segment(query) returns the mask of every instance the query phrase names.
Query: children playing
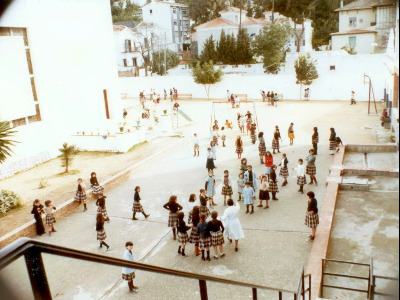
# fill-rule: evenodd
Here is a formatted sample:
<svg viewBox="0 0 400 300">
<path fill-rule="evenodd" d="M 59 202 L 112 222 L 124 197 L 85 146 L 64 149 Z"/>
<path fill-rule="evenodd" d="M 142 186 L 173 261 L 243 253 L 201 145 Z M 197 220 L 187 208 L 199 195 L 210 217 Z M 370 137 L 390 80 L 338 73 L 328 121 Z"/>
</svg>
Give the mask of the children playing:
<svg viewBox="0 0 400 300">
<path fill-rule="evenodd" d="M 150 215 L 145 213 L 143 208 L 140 202 L 141 200 L 140 193 L 139 195 L 140 191 L 141 188 L 139 186 L 135 187 L 134 201 L 132 211 L 133 209 L 133 215 L 132 220 L 138 220 L 136 217 L 136 213 L 142 213 L 145 218 L 147 219 Z"/>
<path fill-rule="evenodd" d="M 105 242 L 105 240 L 107 237 L 107 235 L 105 231 L 105 226 L 104 228 L 105 221 L 104 217 L 102 213 L 98 212 L 96 216 L 96 222 L 97 240 L 100 242 L 99 247 L 101 249 L 104 244 L 108 250 L 110 246 Z"/>
<path fill-rule="evenodd" d="M 235 142 L 236 152 L 239 160 L 240 158 L 241 160 L 241 158 L 243 151 L 243 142 L 240 136 L 238 136 Z"/>
<path fill-rule="evenodd" d="M 216 168 L 214 164 L 214 156 L 212 152 L 210 146 L 207 150 L 207 160 L 206 167 L 209 172 L 214 170 Z"/>
<path fill-rule="evenodd" d="M 190 243 L 195 244 L 195 249 L 194 254 L 197 256 L 201 254 L 201 252 L 199 248 L 200 235 L 198 231 L 197 230 L 197 225 L 199 224 L 200 220 L 200 208 L 196 205 L 193 209 L 193 211 L 189 214 L 189 218 L 188 222 L 192 227 L 191 234 L 189 240 Z"/>
<path fill-rule="evenodd" d="M 210 255 L 211 237 L 209 232 L 207 229 L 208 222 L 207 224 L 206 220 L 206 216 L 202 213 L 200 216 L 200 221 L 198 225 L 197 226 L 197 231 L 199 232 L 200 236 L 199 246 L 201 251 L 203 261 L 210 261 Z M 205 251 L 207 251 L 207 257 L 205 257 Z"/>
<path fill-rule="evenodd" d="M 247 215 L 250 211 L 250 214 L 254 214 L 254 201 L 256 197 L 255 196 L 255 192 L 250 182 L 246 182 L 245 187 L 243 190 L 243 196 L 244 202 L 246 205 L 247 211 L 246 209 L 246 213 Z M 250 206 L 251 208 L 251 213 L 250 210 Z"/>
<path fill-rule="evenodd" d="M 182 210 L 184 208 L 179 204 L 177 202 L 177 196 L 173 195 L 172 195 L 169 200 L 163 207 L 168 210 L 169 210 L 169 214 L 168 227 L 171 227 L 173 232 L 173 239 L 176 240 L 177 230 L 177 228 L 179 224 L 178 216 L 178 212 Z"/>
<path fill-rule="evenodd" d="M 288 164 L 289 162 L 286 154 L 282 154 L 281 164 L 280 162 L 279 166 L 281 167 L 279 175 L 284 179 L 282 186 L 286 186 L 288 183 L 287 179 L 289 176 Z"/>
<path fill-rule="evenodd" d="M 210 207 L 211 209 L 214 204 L 215 206 L 213 199 L 216 193 L 215 190 L 215 180 L 213 171 L 209 171 L 209 174 L 207 178 L 206 177 L 205 188 L 207 192 L 207 198 L 209 199 L 210 203 Z"/>
<path fill-rule="evenodd" d="M 266 204 L 265 209 L 268 209 L 269 207 L 269 201 L 270 199 L 268 189 L 268 181 L 269 181 L 266 175 L 261 175 L 260 178 L 261 183 L 260 187 L 259 196 L 260 204 L 257 206 L 261 208 L 263 207 L 263 205 L 262 201 L 266 201 Z"/>
<path fill-rule="evenodd" d="M 225 143 L 226 139 L 225 130 L 224 132 L 225 128 L 226 127 L 222 127 L 221 130 L 221 138 L 223 147 L 226 147 Z"/>
<path fill-rule="evenodd" d="M 225 229 L 221 221 L 217 220 L 218 214 L 215 210 L 211 215 L 212 219 L 209 223 L 208 221 L 207 230 L 210 232 L 211 236 L 211 246 L 214 247 L 214 259 L 218 259 L 219 257 L 219 253 L 220 251 L 220 256 L 221 258 L 225 256 L 223 245 L 225 243 L 223 234 Z"/>
<path fill-rule="evenodd" d="M 78 181 L 77 191 L 74 199 L 79 202 L 82 203 L 83 203 L 84 208 L 83 212 L 86 212 L 87 210 L 87 206 L 86 202 L 87 198 L 86 191 L 86 186 L 81 178 L 79 178 Z"/>
<path fill-rule="evenodd" d="M 51 200 L 47 200 L 46 202 L 45 200 L 45 206 L 44 211 L 46 215 L 46 224 L 49 228 L 49 234 L 51 237 L 52 233 L 53 232 L 57 232 L 55 229 L 53 224 L 56 222 L 55 218 L 53 214 L 53 211 L 57 208 L 53 206 Z"/>
<path fill-rule="evenodd" d="M 178 228 L 177 226 L 178 232 L 178 241 L 179 243 L 178 254 L 180 254 L 184 257 L 188 256 L 185 252 L 186 245 L 189 240 L 189 238 L 187 232 L 191 227 L 190 226 L 186 226 L 186 222 L 184 220 L 184 214 L 183 212 L 179 212 L 178 215 Z"/>
<path fill-rule="evenodd" d="M 135 270 L 131 268 L 127 267 L 123 267 L 122 270 L 122 279 L 127 281 L 128 285 L 129 291 L 133 293 L 137 293 L 138 287 L 134 286 L 133 281 L 134 278 L 135 280 Z M 135 257 L 132 251 L 133 249 L 133 243 L 129 241 L 124 245 L 126 249 L 123 256 L 123 259 L 134 262 L 135 261 Z"/>
<path fill-rule="evenodd" d="M 226 206 L 226 199 L 227 195 L 230 199 L 233 194 L 231 178 L 229 175 L 229 171 L 225 169 L 224 174 L 223 181 L 222 194 L 224 197 L 224 206 Z"/>
<path fill-rule="evenodd" d="M 304 194 L 303 186 L 307 183 L 306 176 L 306 169 L 303 163 L 303 159 L 299 159 L 298 162 L 298 166 L 295 168 L 292 169 L 297 171 L 297 183 L 300 187 L 301 188 L 297 191 L 299 192 L 303 194 Z"/>
<path fill-rule="evenodd" d="M 241 201 L 242 199 L 243 187 L 244 189 L 245 185 L 244 173 L 240 173 L 239 176 L 238 181 L 237 179 L 238 189 L 238 193 L 239 197 L 238 201 Z"/>
<path fill-rule="evenodd" d="M 206 191 L 205 189 L 201 189 L 200 192 L 200 214 L 205 214 L 207 218 L 210 214 L 210 212 L 207 206 L 207 201 L 209 201 L 209 204 L 211 208 L 213 204 L 212 199 L 209 199 L 207 196 Z"/>
</svg>

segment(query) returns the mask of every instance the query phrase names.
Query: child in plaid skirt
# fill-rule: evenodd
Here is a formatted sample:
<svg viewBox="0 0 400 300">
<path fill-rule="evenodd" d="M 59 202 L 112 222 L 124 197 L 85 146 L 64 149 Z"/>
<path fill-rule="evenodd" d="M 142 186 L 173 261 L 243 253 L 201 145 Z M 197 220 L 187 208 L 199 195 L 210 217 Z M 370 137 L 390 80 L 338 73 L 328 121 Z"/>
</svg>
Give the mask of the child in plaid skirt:
<svg viewBox="0 0 400 300">
<path fill-rule="evenodd" d="M 269 185 L 268 191 L 272 193 L 272 200 L 276 200 L 274 201 L 280 200 L 276 197 L 276 193 L 280 192 L 279 191 L 277 178 L 276 171 L 277 167 L 276 165 L 272 165 L 271 169 Z"/>
<path fill-rule="evenodd" d="M 194 254 L 197 256 L 201 254 L 201 252 L 199 249 L 199 247 L 200 235 L 197 229 L 197 225 L 199 224 L 200 220 L 200 208 L 196 205 L 193 209 L 193 211 L 189 214 L 189 218 L 188 222 L 192 227 L 191 234 L 189 238 L 189 242 L 193 244 L 195 244 L 195 250 Z"/>
<path fill-rule="evenodd" d="M 318 128 L 316 127 L 314 127 L 314 131 L 312 137 L 312 142 L 314 153 L 314 155 L 317 155 L 318 149 L 319 137 Z"/>
<path fill-rule="evenodd" d="M 229 175 L 229 171 L 227 170 L 224 171 L 223 185 L 222 190 L 222 194 L 224 197 L 224 206 L 226 206 L 226 199 L 227 195 L 230 199 L 233 194 L 231 178 Z"/>
<path fill-rule="evenodd" d="M 212 216 L 212 220 L 208 223 L 207 227 L 207 231 L 209 231 L 211 235 L 211 244 L 214 248 L 214 259 L 218 259 L 219 258 L 219 254 L 218 249 L 219 248 L 221 258 L 225 256 L 223 246 L 225 243 L 223 234 L 225 229 L 221 221 L 217 220 L 218 214 L 215 210 L 211 215 Z"/>
<path fill-rule="evenodd" d="M 109 219 L 106 207 L 106 200 L 105 200 L 107 197 L 101 194 L 99 199 L 96 202 L 96 206 L 98 206 L 97 212 L 102 214 L 105 220 L 105 221 L 110 222 L 110 217 Z"/>
<path fill-rule="evenodd" d="M 178 228 L 177 226 L 178 234 L 178 241 L 179 243 L 178 254 L 182 254 L 183 257 L 189 256 L 185 253 L 186 244 L 189 242 L 189 238 L 187 232 L 191 227 L 190 226 L 186 226 L 186 222 L 184 220 L 184 214 L 183 212 L 179 212 L 178 215 Z"/>
<path fill-rule="evenodd" d="M 330 132 L 329 145 L 330 155 L 334 155 L 334 154 L 336 147 L 336 133 L 334 128 L 330 128 Z"/>
<path fill-rule="evenodd" d="M 316 158 L 314 149 L 310 149 L 309 151 L 309 155 L 306 159 L 307 163 L 306 170 L 306 174 L 310 176 L 310 181 L 309 185 L 313 184 L 314 181 L 316 186 L 318 183 L 316 177 L 316 168 L 315 164 Z"/>
<path fill-rule="evenodd" d="M 212 206 L 212 199 L 209 199 L 206 194 L 206 191 L 203 189 L 201 189 L 200 192 L 200 210 L 200 214 L 205 214 L 207 219 L 210 214 L 210 212 L 207 206 L 207 204 L 208 200 L 211 208 Z"/>
<path fill-rule="evenodd" d="M 91 175 L 90 181 L 91 185 L 92 193 L 94 196 L 99 197 L 103 195 L 104 189 L 99 183 L 97 178 L 97 174 L 94 172 L 92 172 Z"/>
<path fill-rule="evenodd" d="M 314 192 L 308 192 L 307 194 L 308 198 L 307 211 L 305 221 L 305 225 L 312 229 L 312 233 L 309 237 L 309 240 L 313 241 L 315 239 L 316 233 L 316 229 L 319 224 L 318 206 L 318 202 L 315 198 L 315 196 Z"/>
<path fill-rule="evenodd" d="M 49 228 L 49 234 L 51 237 L 52 232 L 57 232 L 55 229 L 53 224 L 56 222 L 55 218 L 53 214 L 53 210 L 56 210 L 56 207 L 53 206 L 51 200 L 47 200 L 46 202 L 45 200 L 45 206 L 44 211 L 46 215 L 46 224 Z"/>
<path fill-rule="evenodd" d="M 259 143 L 259 147 L 258 147 L 260 159 L 261 164 L 264 164 L 264 156 L 265 156 L 267 151 L 264 137 L 264 133 L 262 132 L 261 131 L 258 135 Z"/>
<path fill-rule="evenodd" d="M 138 220 L 136 217 L 136 213 L 142 213 L 146 219 L 151 215 L 145 213 L 142 206 L 140 202 L 141 200 L 141 198 L 139 194 L 141 189 L 138 185 L 137 187 L 135 187 L 134 201 L 132 211 L 133 209 L 133 215 L 132 220 Z"/>
<path fill-rule="evenodd" d="M 128 283 L 129 291 L 133 293 L 137 293 L 138 287 L 134 286 L 133 281 L 134 278 L 135 280 L 135 270 L 131 268 L 127 267 L 123 267 L 122 270 L 122 279 L 127 281 Z M 133 249 L 133 243 L 129 241 L 124 245 L 126 249 L 122 259 L 128 260 L 133 262 L 135 261 L 135 257 L 132 251 Z"/>
<path fill-rule="evenodd" d="M 254 144 L 256 143 L 256 127 L 257 127 L 255 123 L 252 123 L 250 129 L 250 131 L 251 143 Z"/>
<path fill-rule="evenodd" d="M 303 194 L 304 193 L 303 189 L 305 184 L 307 183 L 306 178 L 306 171 L 305 167 L 303 163 L 303 159 L 299 159 L 298 162 L 298 166 L 295 168 L 292 169 L 297 171 L 297 183 L 300 187 L 299 192 Z"/>
<path fill-rule="evenodd" d="M 221 138 L 223 147 L 226 147 L 225 143 L 226 139 L 226 135 L 224 129 L 225 131 L 225 127 L 222 127 L 221 130 L 222 134 Z"/>
<path fill-rule="evenodd" d="M 240 136 L 238 136 L 235 142 L 236 152 L 239 160 L 240 158 L 241 160 L 241 156 L 243 152 L 243 142 Z M 243 164 L 243 160 L 242 158 L 242 162 Z M 247 161 L 246 162 L 247 164 Z"/>
<path fill-rule="evenodd" d="M 197 231 L 199 232 L 200 236 L 199 246 L 202 254 L 202 260 L 205 261 L 210 261 L 210 255 L 211 237 L 209 231 L 207 231 L 207 227 L 208 223 L 206 221 L 206 217 L 203 213 L 200 216 L 200 221 L 198 225 L 197 226 Z M 207 251 L 207 259 L 205 256 L 205 251 Z"/>
<path fill-rule="evenodd" d="M 287 179 L 289 176 L 288 164 L 289 162 L 287 158 L 286 154 L 282 154 L 281 164 L 280 162 L 279 166 L 281 167 L 279 175 L 281 177 L 284 179 L 282 186 L 286 186 L 288 183 Z"/>
<path fill-rule="evenodd" d="M 168 226 L 172 228 L 173 230 L 173 236 L 174 240 L 176 240 L 177 228 L 179 224 L 178 216 L 178 212 L 179 212 L 184 208 L 179 204 L 177 202 L 177 196 L 173 195 L 170 198 L 168 203 L 164 204 L 164 208 L 170 211 L 169 215 Z"/>
<path fill-rule="evenodd" d="M 86 212 L 87 210 L 87 206 L 86 202 L 87 198 L 86 191 L 86 186 L 81 178 L 79 178 L 78 181 L 78 185 L 76 194 L 74 199 L 79 202 L 82 203 L 83 203 L 84 209 L 83 211 Z"/>
<path fill-rule="evenodd" d="M 99 212 L 96 217 L 96 222 L 97 240 L 101 242 L 99 246 L 101 249 L 104 244 L 107 248 L 107 250 L 109 249 L 109 245 L 105 242 L 107 235 L 105 231 L 104 225 L 105 221 L 103 214 Z"/>
</svg>

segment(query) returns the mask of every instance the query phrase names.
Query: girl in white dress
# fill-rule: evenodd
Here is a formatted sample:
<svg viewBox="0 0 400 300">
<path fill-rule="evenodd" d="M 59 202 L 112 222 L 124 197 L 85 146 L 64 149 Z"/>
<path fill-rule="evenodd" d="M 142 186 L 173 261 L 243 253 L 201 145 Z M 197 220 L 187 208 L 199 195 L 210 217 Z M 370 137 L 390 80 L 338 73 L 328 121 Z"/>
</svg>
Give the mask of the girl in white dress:
<svg viewBox="0 0 400 300">
<path fill-rule="evenodd" d="M 232 240 L 235 240 L 235 249 L 236 253 L 239 249 L 238 247 L 239 241 L 239 239 L 243 239 L 245 237 L 242 228 L 241 224 L 238 217 L 240 206 L 237 202 L 235 206 L 233 199 L 229 199 L 227 203 L 228 207 L 225 211 L 223 217 L 221 218 L 224 223 L 225 229 L 224 235 L 225 234 L 232 244 Z"/>
</svg>

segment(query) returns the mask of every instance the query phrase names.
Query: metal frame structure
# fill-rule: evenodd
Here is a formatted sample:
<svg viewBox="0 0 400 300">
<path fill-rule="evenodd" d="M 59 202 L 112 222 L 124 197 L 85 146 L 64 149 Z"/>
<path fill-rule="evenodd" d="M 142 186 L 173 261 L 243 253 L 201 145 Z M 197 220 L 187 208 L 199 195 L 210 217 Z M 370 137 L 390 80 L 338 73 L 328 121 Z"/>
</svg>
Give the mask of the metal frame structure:
<svg viewBox="0 0 400 300">
<path fill-rule="evenodd" d="M 391 281 L 395 281 L 399 282 L 399 278 L 384 276 L 374 275 L 374 262 L 372 257 L 369 263 L 359 263 L 347 261 L 330 259 L 322 259 L 322 272 L 321 291 L 321 295 L 322 299 L 324 295 L 324 288 L 338 289 L 367 294 L 367 299 L 371 300 L 375 299 L 375 296 L 391 297 L 395 298 L 395 295 L 381 292 L 376 292 L 376 280 L 378 279 Z M 325 266 L 326 261 L 327 262 L 352 265 L 364 267 L 368 268 L 368 277 L 356 276 L 344 274 L 325 272 L 326 267 Z M 363 290 L 340 286 L 326 285 L 324 280 L 326 276 L 332 276 L 360 280 L 368 282 L 367 289 Z"/>
<path fill-rule="evenodd" d="M 274 292 L 278 295 L 279 299 L 283 299 L 283 294 L 291 294 L 294 300 L 298 300 L 305 299 L 306 293 L 308 293 L 308 299 L 311 299 L 311 284 L 307 290 L 305 288 L 305 278 L 309 278 L 309 285 L 311 281 L 311 275 L 305 275 L 303 266 L 299 278 L 299 287 L 297 291 L 292 291 L 230 280 L 181 271 L 144 264 L 87 252 L 41 242 L 26 238 L 20 238 L 15 242 L 0 250 L 0 271 L 23 255 L 24 256 L 29 276 L 33 294 L 35 299 L 39 300 L 48 300 L 52 299 L 51 293 L 42 256 L 42 253 L 50 254 L 65 257 L 113 266 L 134 268 L 138 270 L 172 276 L 182 277 L 188 279 L 199 281 L 200 297 L 201 300 L 208 300 L 207 281 L 211 282 L 236 286 L 247 288 L 252 290 L 252 300 L 258 300 L 257 291 L 262 290 Z"/>
<path fill-rule="evenodd" d="M 372 83 L 372 79 L 367 75 L 364 72 L 364 86 L 366 83 L 365 79 L 367 78 L 369 81 L 369 91 L 368 108 L 368 113 L 370 116 L 371 112 L 371 95 L 373 98 L 375 110 L 375 113 L 378 114 L 378 112 L 376 102 L 375 95 Z"/>
</svg>

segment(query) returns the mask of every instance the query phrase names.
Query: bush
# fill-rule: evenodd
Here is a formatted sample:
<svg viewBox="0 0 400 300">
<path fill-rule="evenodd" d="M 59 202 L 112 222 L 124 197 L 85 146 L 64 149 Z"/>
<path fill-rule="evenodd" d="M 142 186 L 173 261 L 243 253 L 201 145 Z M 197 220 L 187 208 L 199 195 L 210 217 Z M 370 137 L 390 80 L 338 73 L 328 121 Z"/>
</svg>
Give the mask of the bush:
<svg viewBox="0 0 400 300">
<path fill-rule="evenodd" d="M 10 210 L 22 206 L 22 200 L 20 196 L 15 193 L 11 191 L 5 190 L 1 190 L 0 193 L 0 214 L 5 214 Z"/>
</svg>

